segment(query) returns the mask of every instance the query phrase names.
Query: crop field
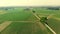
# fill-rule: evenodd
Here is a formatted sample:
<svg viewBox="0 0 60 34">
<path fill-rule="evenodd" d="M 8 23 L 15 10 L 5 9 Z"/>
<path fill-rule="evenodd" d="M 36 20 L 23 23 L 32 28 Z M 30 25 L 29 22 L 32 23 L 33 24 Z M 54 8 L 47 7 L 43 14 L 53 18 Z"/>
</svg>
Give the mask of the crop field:
<svg viewBox="0 0 60 34">
<path fill-rule="evenodd" d="M 42 8 L 34 8 L 30 10 L 25 10 L 25 8 L 18 8 L 14 9 L 10 8 L 12 9 L 4 10 L 5 9 L 0 10 L 0 34 L 54 34 L 42 23 L 33 15 L 32 10 L 35 10 L 37 15 L 39 15 L 39 17 L 44 17 L 42 16 L 48 17 L 48 22 L 47 22 L 50 27 L 57 33 L 55 34 L 60 34 L 60 10 L 50 10 Z"/>
</svg>

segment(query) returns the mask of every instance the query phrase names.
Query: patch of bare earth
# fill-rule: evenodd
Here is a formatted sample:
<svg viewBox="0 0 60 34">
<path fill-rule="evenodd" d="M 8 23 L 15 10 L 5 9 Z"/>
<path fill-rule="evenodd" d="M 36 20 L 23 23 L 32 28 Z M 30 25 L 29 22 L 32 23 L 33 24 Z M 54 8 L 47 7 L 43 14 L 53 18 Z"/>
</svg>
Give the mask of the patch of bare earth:
<svg viewBox="0 0 60 34">
<path fill-rule="evenodd" d="M 6 14 L 8 12 L 0 11 L 0 14 Z"/>
<path fill-rule="evenodd" d="M 4 30 L 6 27 L 12 23 L 12 21 L 5 21 L 4 23 L 0 24 L 0 32 Z"/>
</svg>

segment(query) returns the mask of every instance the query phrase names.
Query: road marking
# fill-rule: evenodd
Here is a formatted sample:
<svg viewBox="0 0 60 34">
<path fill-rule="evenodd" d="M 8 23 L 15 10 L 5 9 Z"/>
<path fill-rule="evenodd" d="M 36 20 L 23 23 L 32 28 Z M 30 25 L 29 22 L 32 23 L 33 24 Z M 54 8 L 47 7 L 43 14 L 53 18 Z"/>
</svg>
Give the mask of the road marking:
<svg viewBox="0 0 60 34">
<path fill-rule="evenodd" d="M 56 32 L 46 24 L 44 25 L 54 34 L 56 34 Z"/>
<path fill-rule="evenodd" d="M 12 23 L 12 21 L 5 21 L 4 23 L 0 24 L 0 32 L 4 30 L 6 27 Z"/>
</svg>

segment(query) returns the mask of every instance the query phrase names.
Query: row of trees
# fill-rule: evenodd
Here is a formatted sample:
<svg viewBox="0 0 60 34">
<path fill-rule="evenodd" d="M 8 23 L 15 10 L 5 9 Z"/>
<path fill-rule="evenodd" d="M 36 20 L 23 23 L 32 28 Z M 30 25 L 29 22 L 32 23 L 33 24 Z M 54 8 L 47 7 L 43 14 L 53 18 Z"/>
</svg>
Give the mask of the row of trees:
<svg viewBox="0 0 60 34">
<path fill-rule="evenodd" d="M 51 10 L 59 10 L 59 8 L 55 8 L 51 7 L 47 9 Z"/>
</svg>

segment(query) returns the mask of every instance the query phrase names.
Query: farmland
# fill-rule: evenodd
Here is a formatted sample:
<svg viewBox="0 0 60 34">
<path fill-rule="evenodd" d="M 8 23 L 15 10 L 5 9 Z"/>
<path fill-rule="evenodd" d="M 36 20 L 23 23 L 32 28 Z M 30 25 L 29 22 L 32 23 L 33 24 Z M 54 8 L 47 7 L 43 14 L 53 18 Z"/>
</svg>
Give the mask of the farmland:
<svg viewBox="0 0 60 34">
<path fill-rule="evenodd" d="M 39 22 L 39 20 L 31 12 L 32 10 L 35 10 L 37 15 L 39 15 L 39 17 L 46 16 L 46 17 L 49 17 L 49 19 L 48 19 L 48 24 L 57 34 L 60 34 L 60 10 L 47 10 L 47 9 L 43 9 L 43 8 L 33 8 L 32 10 L 25 10 L 25 8 L 9 9 L 9 10 L 4 10 L 2 9 L 2 10 L 0 10 L 0 30 L 2 28 L 4 29 L 0 32 L 1 34 L 52 34 L 52 32 L 47 28 L 44 25 L 38 24 L 38 22 L 41 23 L 41 22 Z M 1 25 L 3 26 L 3 23 L 8 22 L 9 23 L 9 22 L 12 22 L 9 25 L 8 24 L 5 24 L 6 27 L 5 28 L 1 27 Z M 6 25 L 8 25 L 7 27 Z M 49 16 L 50 16 L 50 17 Z M 45 29 L 44 29 L 45 28 Z"/>
</svg>

